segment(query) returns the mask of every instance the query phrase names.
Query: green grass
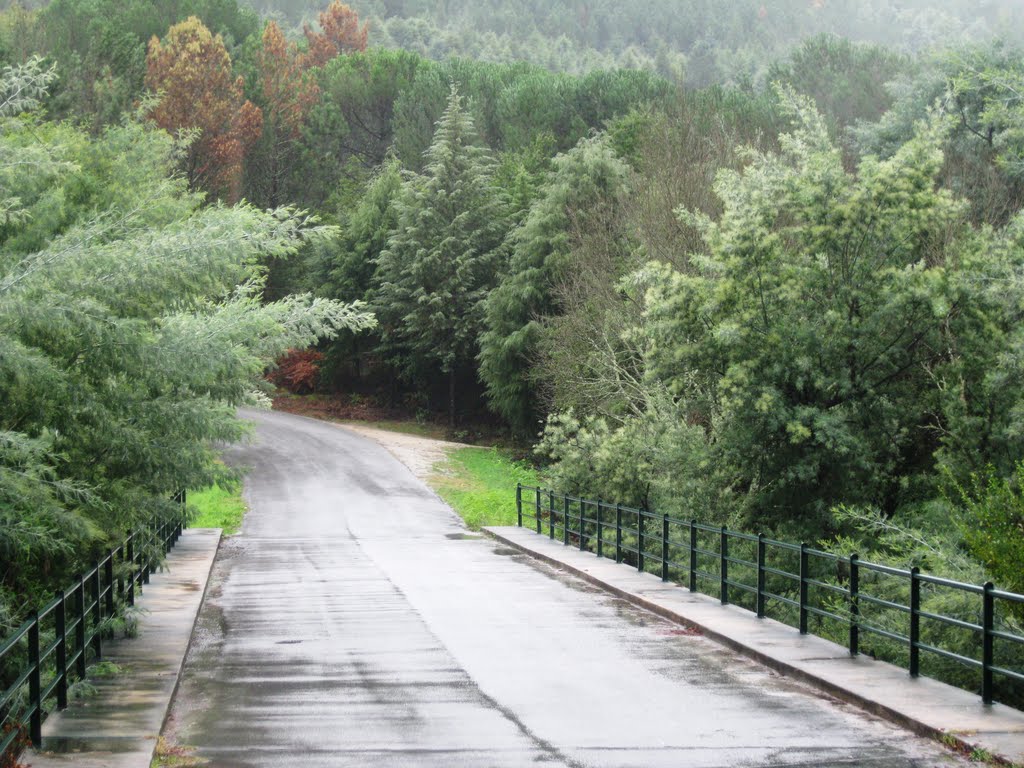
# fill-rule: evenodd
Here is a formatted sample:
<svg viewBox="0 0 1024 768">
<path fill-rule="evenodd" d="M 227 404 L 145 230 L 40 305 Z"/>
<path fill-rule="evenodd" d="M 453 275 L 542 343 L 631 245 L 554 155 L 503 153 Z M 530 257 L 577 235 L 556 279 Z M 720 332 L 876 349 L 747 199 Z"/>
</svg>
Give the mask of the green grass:
<svg viewBox="0 0 1024 768">
<path fill-rule="evenodd" d="M 209 488 L 198 491 L 189 491 L 187 498 L 189 505 L 198 508 L 198 515 L 190 522 L 191 527 L 202 528 L 222 528 L 225 535 L 237 533 L 240 529 L 243 517 L 247 510 L 241 495 L 241 483 L 233 487 L 224 487 L 216 484 Z"/>
<path fill-rule="evenodd" d="M 515 484 L 538 485 L 537 471 L 512 460 L 498 449 L 469 447 L 454 450 L 446 461 L 438 464 L 436 468 L 438 472 L 431 483 L 440 496 L 458 513 L 473 531 L 485 526 L 507 526 L 516 524 Z"/>
</svg>

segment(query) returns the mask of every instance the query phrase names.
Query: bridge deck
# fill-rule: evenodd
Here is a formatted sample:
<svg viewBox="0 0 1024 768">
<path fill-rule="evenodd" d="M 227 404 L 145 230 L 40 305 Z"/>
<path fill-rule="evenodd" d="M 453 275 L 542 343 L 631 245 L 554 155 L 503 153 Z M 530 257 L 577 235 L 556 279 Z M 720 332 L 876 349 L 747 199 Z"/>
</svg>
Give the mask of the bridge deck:
<svg viewBox="0 0 1024 768">
<path fill-rule="evenodd" d="M 905 669 L 865 656 L 851 657 L 846 648 L 814 636 L 801 636 L 794 628 L 770 619 L 758 619 L 749 611 L 722 603 L 705 595 L 691 593 L 683 587 L 664 583 L 658 578 L 569 547 L 525 528 L 490 528 L 487 532 L 499 541 L 585 579 L 633 603 L 679 623 L 699 629 L 704 634 L 771 667 L 922 734 L 935 737 L 945 734 L 957 739 L 964 748 L 979 748 L 1024 765 L 1024 713 L 1002 705 L 985 706 L 978 695 L 923 677 L 912 679 Z"/>
<path fill-rule="evenodd" d="M 218 557 L 165 736 L 218 766 L 427 766 L 519 767 L 537 762 L 566 767 L 883 766 L 887 768 L 923 768 L 960 762 L 937 745 L 835 702 L 714 642 L 483 536 L 469 534 L 449 509 L 385 449 L 336 426 L 279 413 L 256 413 L 256 442 L 231 452 L 230 461 L 251 468 L 245 489 L 250 508 L 240 535 L 226 540 Z"/>
</svg>

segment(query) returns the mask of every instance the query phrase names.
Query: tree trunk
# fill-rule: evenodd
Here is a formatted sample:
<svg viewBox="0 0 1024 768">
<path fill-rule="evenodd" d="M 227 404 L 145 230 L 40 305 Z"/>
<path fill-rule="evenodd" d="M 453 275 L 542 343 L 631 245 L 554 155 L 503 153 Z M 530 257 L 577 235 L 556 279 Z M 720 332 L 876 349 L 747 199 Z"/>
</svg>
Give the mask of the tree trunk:
<svg viewBox="0 0 1024 768">
<path fill-rule="evenodd" d="M 454 430 L 455 424 L 455 395 L 456 375 L 454 367 L 449 372 L 449 404 L 448 415 L 449 429 Z"/>
</svg>

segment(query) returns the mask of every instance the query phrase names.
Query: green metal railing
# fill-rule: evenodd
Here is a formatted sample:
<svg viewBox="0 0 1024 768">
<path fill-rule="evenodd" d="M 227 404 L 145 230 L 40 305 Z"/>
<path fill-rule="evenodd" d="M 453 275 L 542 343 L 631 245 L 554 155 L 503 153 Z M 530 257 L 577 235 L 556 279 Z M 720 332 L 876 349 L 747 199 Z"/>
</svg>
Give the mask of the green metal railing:
<svg viewBox="0 0 1024 768">
<path fill-rule="evenodd" d="M 134 605 L 137 592 L 141 593 L 162 553 L 166 554 L 176 543 L 185 526 L 183 515 L 179 521 L 166 523 L 155 529 L 144 529 L 129 535 L 123 543 L 78 576 L 66 589 L 58 590 L 52 600 L 36 611 L 11 635 L 0 642 L 0 670 L 15 665 L 14 679 L 0 695 L 0 764 L 13 755 L 27 742 L 39 747 L 42 739 L 41 729 L 48 703 L 54 699 L 57 710 L 67 708 L 70 684 L 85 677 L 87 663 L 101 658 L 109 620 L 123 613 L 125 607 Z M 184 506 L 185 498 L 182 492 L 174 499 Z"/>
<path fill-rule="evenodd" d="M 755 613 L 758 618 L 771 617 L 794 624 L 801 634 L 825 634 L 810 631 L 810 621 L 831 622 L 831 640 L 841 631 L 852 655 L 860 654 L 863 635 L 873 636 L 906 649 L 908 672 L 916 678 L 921 672 L 922 653 L 980 672 L 980 694 L 987 705 L 997 700 L 997 680 L 1020 688 L 1024 680 L 1024 670 L 998 664 L 996 641 L 1024 652 L 1024 637 L 996 625 L 1002 608 L 1024 606 L 1024 595 L 998 590 L 990 583 L 975 585 L 923 574 L 915 567 L 908 570 L 862 561 L 856 553 L 845 557 L 800 544 L 785 542 L 597 500 L 581 498 L 520 484 L 515 491 L 519 527 L 528 519 L 537 533 L 614 560 L 687 586 L 689 590 L 718 597 L 723 604 L 737 603 Z M 922 609 L 922 590 L 947 590 L 977 597 L 975 616 L 960 618 Z M 971 634 L 980 644 L 979 659 L 922 641 L 922 627 L 933 623 Z M 907 603 L 885 598 L 884 580 L 895 580 L 906 589 Z"/>
</svg>

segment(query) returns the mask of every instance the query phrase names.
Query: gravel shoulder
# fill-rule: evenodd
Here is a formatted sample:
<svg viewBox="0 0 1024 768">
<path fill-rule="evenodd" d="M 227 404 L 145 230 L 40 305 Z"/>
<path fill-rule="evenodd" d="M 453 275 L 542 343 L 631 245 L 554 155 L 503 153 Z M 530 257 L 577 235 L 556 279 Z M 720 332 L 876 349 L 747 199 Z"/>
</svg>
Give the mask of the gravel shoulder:
<svg viewBox="0 0 1024 768">
<path fill-rule="evenodd" d="M 471 446 L 466 444 L 439 440 L 432 438 L 380 429 L 357 424 L 332 423 L 336 426 L 364 437 L 371 439 L 386 449 L 419 479 L 425 481 L 444 472 L 437 466 L 447 458 L 452 450 Z"/>
</svg>

